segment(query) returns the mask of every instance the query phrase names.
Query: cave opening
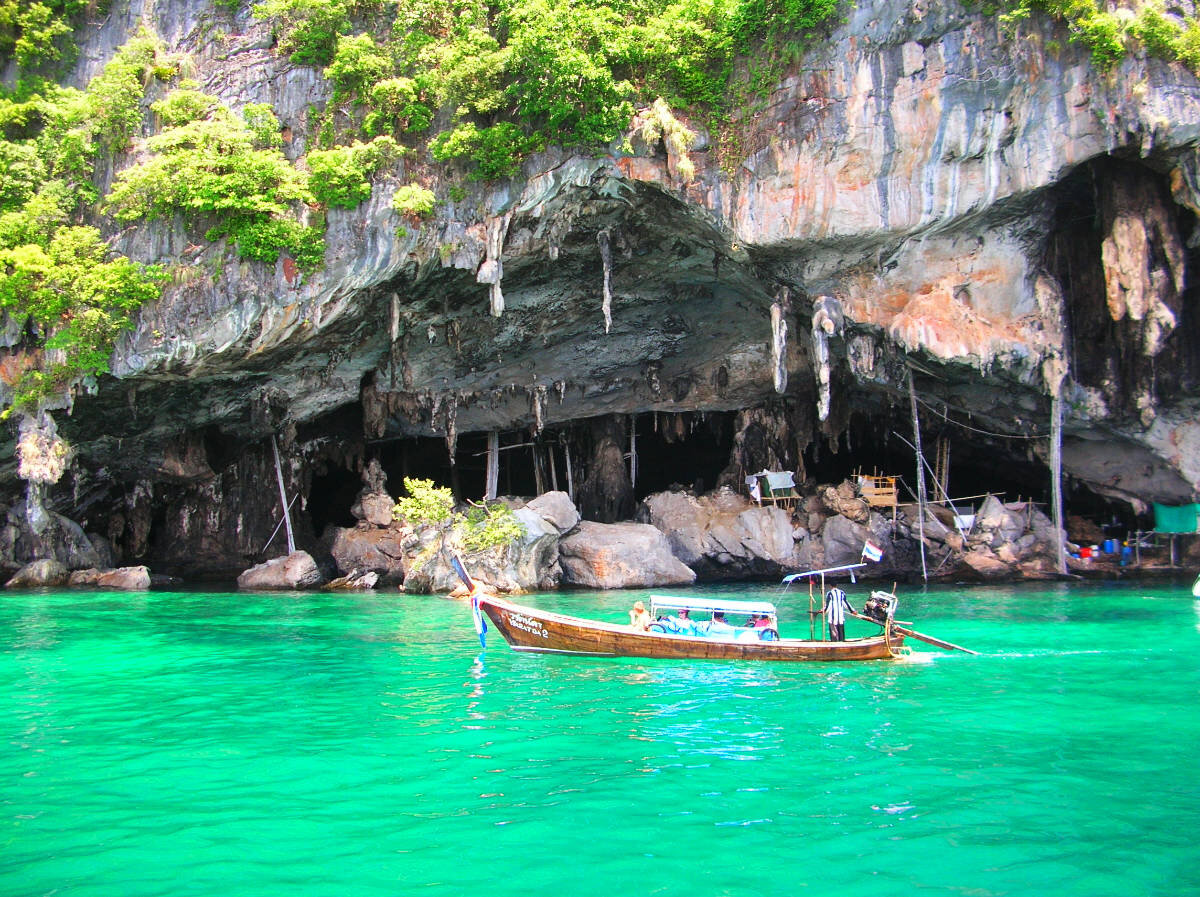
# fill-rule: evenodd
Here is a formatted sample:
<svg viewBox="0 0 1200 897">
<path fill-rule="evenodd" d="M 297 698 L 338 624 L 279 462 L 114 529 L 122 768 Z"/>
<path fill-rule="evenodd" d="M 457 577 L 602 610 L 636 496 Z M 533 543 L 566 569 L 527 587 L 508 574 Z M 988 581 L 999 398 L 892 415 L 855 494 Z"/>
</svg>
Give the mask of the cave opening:
<svg viewBox="0 0 1200 897">
<path fill-rule="evenodd" d="M 352 527 L 357 522 L 351 513 L 351 508 L 363 485 L 360 476 L 344 467 L 326 461 L 319 464 L 313 471 L 311 485 L 307 501 L 307 511 L 313 532 L 320 538 L 327 526 Z"/>
<path fill-rule="evenodd" d="M 728 465 L 733 445 L 733 430 L 734 412 L 711 412 L 706 414 L 643 414 L 636 417 L 637 479 L 635 486 L 635 500 L 640 502 L 651 494 L 681 487 L 691 489 L 700 494 L 713 489 L 719 476 Z"/>
<path fill-rule="evenodd" d="M 1053 214 L 1046 243 L 1045 266 L 1062 288 L 1067 318 L 1068 358 L 1072 377 L 1080 384 L 1104 390 L 1115 407 L 1134 414 L 1137 393 L 1148 389 L 1161 395 L 1194 388 L 1200 379 L 1200 316 L 1197 312 L 1200 260 L 1196 213 L 1174 201 L 1168 176 L 1138 161 L 1103 155 L 1078 166 L 1050 190 Z M 1140 310 L 1118 308 L 1118 320 L 1114 320 L 1105 273 L 1106 264 L 1121 265 L 1118 256 L 1106 263 L 1104 243 L 1115 216 L 1131 216 L 1141 224 L 1131 231 L 1144 234 L 1145 244 L 1130 244 L 1131 256 L 1140 258 L 1148 270 L 1122 273 L 1146 276 L 1155 285 L 1150 290 L 1174 317 L 1173 330 L 1156 356 L 1149 358 L 1142 349 L 1147 325 Z M 1175 295 L 1172 273 L 1182 260 L 1183 292 Z"/>
</svg>

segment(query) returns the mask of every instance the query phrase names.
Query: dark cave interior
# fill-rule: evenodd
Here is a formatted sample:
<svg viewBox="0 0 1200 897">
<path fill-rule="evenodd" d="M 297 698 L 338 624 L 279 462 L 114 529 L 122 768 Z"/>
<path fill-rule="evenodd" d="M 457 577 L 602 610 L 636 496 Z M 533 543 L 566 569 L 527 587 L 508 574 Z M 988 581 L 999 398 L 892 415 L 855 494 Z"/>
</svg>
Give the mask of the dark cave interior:
<svg viewBox="0 0 1200 897">
<path fill-rule="evenodd" d="M 977 506 L 983 494 L 996 494 L 1008 501 L 1031 500 L 1049 508 L 1049 474 L 1043 461 L 1032 452 L 1028 441 L 970 434 L 950 421 L 922 428 L 922 448 L 927 460 L 926 489 L 930 500 L 940 497 L 930 472 L 943 452 L 949 467 L 950 499 Z M 699 493 L 711 490 L 729 463 L 733 447 L 735 412 L 709 412 L 697 426 L 673 428 L 662 422 L 672 416 L 648 413 L 637 416 L 637 500 L 666 489 L 690 488 Z M 910 420 L 854 414 L 834 445 L 824 437 L 811 442 L 803 452 L 803 473 L 808 486 L 834 484 L 861 473 L 899 476 L 902 501 L 914 501 L 917 486 Z M 366 456 L 377 458 L 387 475 L 389 493 L 400 495 L 404 477 L 423 478 L 451 487 L 459 500 L 479 500 L 485 492 L 487 440 L 486 433 L 459 434 L 455 466 L 450 466 L 446 440 L 439 437 L 382 440 L 367 444 Z M 546 428 L 535 441 L 528 429 L 500 433 L 499 495 L 528 496 L 536 495 L 535 447 L 540 453 L 544 489 L 567 489 L 567 445 L 571 445 L 573 484 L 578 488 L 587 440 L 583 427 L 569 424 Z M 350 509 L 363 484 L 357 472 L 327 462 L 315 469 L 307 505 L 314 532 L 320 534 L 325 527 L 354 525 Z M 1068 479 L 1065 485 L 1066 513 L 1108 522 L 1115 516 L 1128 528 L 1140 524 L 1129 505 L 1107 499 Z"/>
</svg>

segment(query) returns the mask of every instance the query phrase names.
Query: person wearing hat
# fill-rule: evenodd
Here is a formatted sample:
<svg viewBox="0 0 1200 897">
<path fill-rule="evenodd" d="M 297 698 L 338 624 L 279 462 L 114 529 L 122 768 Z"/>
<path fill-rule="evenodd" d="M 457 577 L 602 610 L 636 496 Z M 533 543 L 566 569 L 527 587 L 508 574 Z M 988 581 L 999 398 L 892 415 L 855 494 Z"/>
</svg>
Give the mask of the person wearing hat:
<svg viewBox="0 0 1200 897">
<path fill-rule="evenodd" d="M 630 613 L 630 624 L 633 629 L 640 631 L 647 631 L 652 621 L 649 613 L 646 609 L 643 601 L 639 600 L 634 603 Z"/>
</svg>

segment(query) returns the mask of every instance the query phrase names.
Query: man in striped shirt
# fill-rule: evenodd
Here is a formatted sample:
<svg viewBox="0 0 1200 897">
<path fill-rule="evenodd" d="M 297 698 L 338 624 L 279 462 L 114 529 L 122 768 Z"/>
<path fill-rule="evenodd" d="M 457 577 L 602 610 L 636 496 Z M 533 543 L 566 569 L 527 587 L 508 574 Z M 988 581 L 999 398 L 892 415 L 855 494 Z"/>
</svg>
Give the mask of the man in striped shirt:
<svg viewBox="0 0 1200 897">
<path fill-rule="evenodd" d="M 844 623 L 847 610 L 854 612 L 854 608 L 850 605 L 845 591 L 837 587 L 833 587 L 827 591 L 823 608 L 829 628 L 831 641 L 845 641 Z"/>
</svg>

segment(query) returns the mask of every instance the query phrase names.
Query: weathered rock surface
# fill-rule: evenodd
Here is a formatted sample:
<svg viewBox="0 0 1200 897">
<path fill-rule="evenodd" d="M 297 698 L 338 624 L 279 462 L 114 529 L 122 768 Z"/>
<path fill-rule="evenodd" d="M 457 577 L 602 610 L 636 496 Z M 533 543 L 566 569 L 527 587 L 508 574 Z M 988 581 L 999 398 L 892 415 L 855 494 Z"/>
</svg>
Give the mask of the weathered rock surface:
<svg viewBox="0 0 1200 897">
<path fill-rule="evenodd" d="M 40 559 L 25 565 L 7 581 L 6 588 L 21 588 L 55 586 L 61 585 L 67 582 L 69 573 L 66 567 L 58 561 L 51 559 Z"/>
<path fill-rule="evenodd" d="M 797 565 L 791 516 L 779 507 L 760 507 L 724 488 L 712 495 L 697 497 L 687 493 L 668 492 L 658 493 L 645 498 L 638 518 L 654 526 L 666 535 L 673 555 L 704 579 L 774 576 Z"/>
<path fill-rule="evenodd" d="M 463 437 L 499 430 L 562 433 L 599 415 L 736 415 L 739 440 L 705 477 L 733 481 L 746 470 L 815 467 L 817 444 L 863 446 L 894 423 L 907 429 L 909 376 L 925 404 L 956 432 L 956 462 L 984 480 L 1017 475 L 1044 483 L 1050 392 L 1065 399 L 1063 467 L 1076 483 L 1137 510 L 1200 496 L 1200 365 L 1195 212 L 1200 209 L 1200 84 L 1185 68 L 1131 53 L 1110 77 L 1099 74 L 1064 30 L 1039 14 L 1010 37 L 991 15 L 955 3 L 859 4 L 825 41 L 814 42 L 761 109 L 740 121 L 743 152 L 723 166 L 707 140 L 692 153 L 698 177 L 685 185 L 668 155 L 644 146 L 601 153 L 539 152 L 512 181 L 470 185 L 467 198 L 450 200 L 450 182 L 430 177 L 441 202 L 429 222 L 400 232 L 390 198 L 401 171 L 382 172 L 369 199 L 354 210 L 329 210 L 325 269 L 297 280 L 293 266 L 229 262 L 226 249 L 170 221 L 127 229 L 113 243 L 136 259 L 220 271 L 220 277 L 178 277 L 119 344 L 111 369 L 58 423 L 75 450 L 75 473 L 31 495 L 38 520 L 50 505 L 110 536 L 117 561 L 211 571 L 259 554 L 282 513 L 263 448 L 268 435 L 282 433 L 286 485 L 311 507 L 324 465 L 358 473 L 369 440 L 440 436 L 451 453 Z M 201 87 L 235 107 L 268 101 L 303 153 L 311 110 L 325 107 L 331 86 L 318 72 L 271 52 L 270 24 L 245 15 L 221 19 L 229 40 L 211 41 L 213 7 L 201 0 L 123 4 L 82 38 L 76 80 L 94 74 L 142 21 L 154 22 L 170 52 L 185 53 Z M 727 525 L 697 557 L 781 556 L 760 521 Z M 810 535 L 823 530 L 825 512 L 874 528 L 856 499 L 836 493 L 803 522 Z M 593 518 L 632 506 L 633 491 L 582 483 Z M 42 551 L 15 526 L 0 527 L 0 554 L 12 569 Z M 628 445 L 613 437 L 592 457 L 617 481 Z M 315 549 L 319 527 L 312 511 L 299 513 L 298 544 Z M 753 431 L 748 418 L 774 404 L 778 432 Z M 382 498 L 358 504 L 364 520 L 385 528 Z M 11 465 L 2 472 L 13 504 L 26 500 Z M 611 327 L 603 323 L 599 294 L 609 283 Z M 806 552 L 831 551 L 823 539 L 802 542 Z M 63 562 L 76 550 L 63 544 L 49 551 Z M 328 514 L 340 526 L 349 499 Z M 506 307 L 490 314 L 501 286 Z"/>
<path fill-rule="evenodd" d="M 329 591 L 341 591 L 372 590 L 378 585 L 379 575 L 372 571 L 362 571 L 354 570 L 346 575 L 330 580 L 323 588 Z"/>
<path fill-rule="evenodd" d="M 351 513 L 357 517 L 376 527 L 387 527 L 393 524 L 393 509 L 395 502 L 391 496 L 385 493 L 370 493 L 362 496 L 351 508 Z"/>
<path fill-rule="evenodd" d="M 403 540 L 411 535 L 411 530 L 395 523 L 386 528 L 369 525 L 334 529 L 329 549 L 339 572 L 346 574 L 356 571 L 376 573 L 385 584 L 403 582 L 406 572 L 406 558 L 402 546 Z"/>
<path fill-rule="evenodd" d="M 579 512 L 567 493 L 560 491 L 549 491 L 529 501 L 526 507 L 535 512 L 544 520 L 554 526 L 561 535 L 567 533 L 579 523 L 581 518 Z"/>
<path fill-rule="evenodd" d="M 148 590 L 151 586 L 151 576 L 147 567 L 141 565 L 103 571 L 96 579 L 95 585 L 104 588 L 135 591 Z"/>
<path fill-rule="evenodd" d="M 559 549 L 564 583 L 593 588 L 608 589 L 652 587 L 693 583 L 697 575 L 673 555 L 667 537 L 653 525 L 634 523 L 600 524 L 584 520 L 575 533 L 560 540 Z"/>
<path fill-rule="evenodd" d="M 248 569 L 237 578 L 238 588 L 249 590 L 280 590 L 307 589 L 320 585 L 323 579 L 315 561 L 307 552 L 297 551 L 288 555 L 272 559 Z"/>
</svg>

